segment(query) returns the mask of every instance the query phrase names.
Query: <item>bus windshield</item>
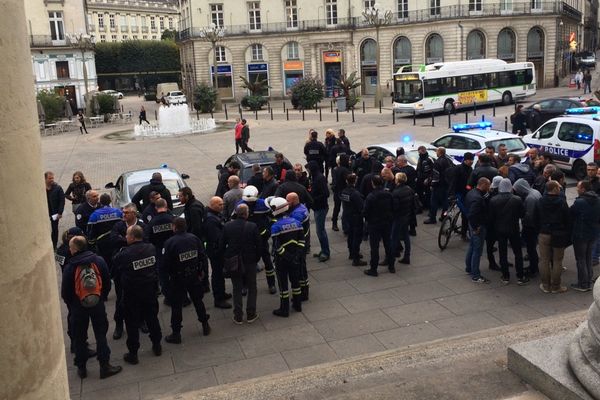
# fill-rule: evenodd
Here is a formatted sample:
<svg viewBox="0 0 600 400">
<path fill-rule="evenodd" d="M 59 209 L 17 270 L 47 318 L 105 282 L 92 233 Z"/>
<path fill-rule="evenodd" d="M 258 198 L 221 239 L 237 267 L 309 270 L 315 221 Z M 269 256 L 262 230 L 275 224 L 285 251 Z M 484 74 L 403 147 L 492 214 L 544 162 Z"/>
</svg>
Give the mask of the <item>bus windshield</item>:
<svg viewBox="0 0 600 400">
<path fill-rule="evenodd" d="M 412 103 L 421 100 L 423 97 L 423 86 L 421 80 L 416 79 L 414 80 L 395 80 L 394 101 L 398 103 Z"/>
</svg>

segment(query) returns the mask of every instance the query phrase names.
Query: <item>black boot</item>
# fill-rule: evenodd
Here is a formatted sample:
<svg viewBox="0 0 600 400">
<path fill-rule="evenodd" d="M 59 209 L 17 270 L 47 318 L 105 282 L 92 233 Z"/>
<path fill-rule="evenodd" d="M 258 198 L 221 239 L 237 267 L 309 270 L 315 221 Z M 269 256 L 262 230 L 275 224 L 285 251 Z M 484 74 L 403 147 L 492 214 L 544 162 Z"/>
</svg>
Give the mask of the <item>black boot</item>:
<svg viewBox="0 0 600 400">
<path fill-rule="evenodd" d="M 308 301 L 309 299 L 309 286 L 307 285 L 301 287 L 301 297 L 300 297 L 302 301 Z"/>
<path fill-rule="evenodd" d="M 162 353 L 162 347 L 160 343 L 156 344 L 153 344 L 152 349 L 153 352 L 155 356 L 160 356 Z"/>
<path fill-rule="evenodd" d="M 352 265 L 353 266 L 366 266 L 367 264 L 367 262 L 360 259 L 361 258 L 357 258 L 353 260 Z"/>
<path fill-rule="evenodd" d="M 81 366 L 83 367 L 78 367 L 77 372 L 79 378 L 84 379 L 87 377 L 87 370 L 86 366 Z"/>
<path fill-rule="evenodd" d="M 201 321 L 202 325 L 203 333 L 204 336 L 208 336 L 211 332 L 211 328 L 208 322 L 208 318 L 206 321 Z"/>
<path fill-rule="evenodd" d="M 123 367 L 119 366 L 113 366 L 107 361 L 108 362 L 104 362 L 100 363 L 100 379 L 104 379 L 117 374 L 121 372 Z"/>
<path fill-rule="evenodd" d="M 117 322 L 115 328 L 113 335 L 113 339 L 116 340 L 118 340 L 122 338 L 123 334 L 123 323 L 121 322 Z"/>
<path fill-rule="evenodd" d="M 123 355 L 125 356 L 123 357 L 124 361 L 130 364 L 135 365 L 139 363 L 139 361 L 138 357 L 136 353 L 129 352 Z"/>
<path fill-rule="evenodd" d="M 399 262 L 402 264 L 410 264 L 410 256 L 404 255 L 404 256 Z"/>
<path fill-rule="evenodd" d="M 173 332 L 173 333 L 169 335 L 164 338 L 165 342 L 173 344 L 180 344 L 182 340 L 181 338 L 181 334 L 178 332 Z"/>
<path fill-rule="evenodd" d="M 338 230 L 339 232 L 339 228 L 337 222 L 337 221 L 333 221 L 332 226 L 332 230 L 337 232 Z"/>
<path fill-rule="evenodd" d="M 300 296 L 293 296 L 292 301 L 292 305 L 293 309 L 297 312 L 302 312 L 302 300 Z"/>
<path fill-rule="evenodd" d="M 284 317 L 289 317 L 289 298 L 284 298 L 286 299 L 281 298 L 283 299 L 280 299 L 280 308 L 275 310 L 273 310 L 273 314 L 277 316 Z"/>
</svg>

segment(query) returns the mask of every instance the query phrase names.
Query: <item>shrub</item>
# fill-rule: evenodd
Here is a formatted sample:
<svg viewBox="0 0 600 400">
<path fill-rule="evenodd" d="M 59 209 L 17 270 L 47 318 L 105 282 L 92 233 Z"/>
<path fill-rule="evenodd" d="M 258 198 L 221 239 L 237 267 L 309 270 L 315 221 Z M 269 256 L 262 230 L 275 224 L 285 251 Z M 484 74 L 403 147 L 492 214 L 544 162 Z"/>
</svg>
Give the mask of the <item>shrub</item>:
<svg viewBox="0 0 600 400">
<path fill-rule="evenodd" d="M 305 109 L 312 109 L 324 98 L 324 88 L 323 84 L 319 79 L 311 77 L 304 77 L 297 82 L 291 89 L 291 93 L 292 97 L 291 101 L 294 108 Z"/>
<path fill-rule="evenodd" d="M 193 97 L 194 95 L 193 104 L 195 109 L 203 113 L 209 113 L 214 109 L 218 95 L 216 90 L 211 86 L 204 83 L 200 83 L 194 90 Z"/>
<path fill-rule="evenodd" d="M 253 111 L 257 110 L 261 110 L 263 106 L 267 104 L 268 100 L 264 97 L 259 95 L 247 95 L 242 98 L 241 103 L 242 107 L 248 108 L 249 109 Z"/>
<path fill-rule="evenodd" d="M 96 95 L 99 108 L 99 114 L 104 115 L 109 114 L 114 112 L 116 108 L 116 98 L 109 94 L 104 94 L 100 93 Z"/>
<path fill-rule="evenodd" d="M 350 110 L 352 108 L 358 103 L 360 97 L 356 95 L 355 89 L 361 86 L 360 79 L 356 75 L 356 71 L 347 76 L 345 75 L 335 82 L 336 86 L 342 91 L 342 95 L 346 98 L 346 110 Z"/>
<path fill-rule="evenodd" d="M 57 94 L 46 90 L 43 90 L 38 93 L 37 98 L 40 102 L 44 110 L 45 116 L 45 122 L 49 123 L 54 121 L 58 119 L 64 115 L 65 99 Z"/>
</svg>

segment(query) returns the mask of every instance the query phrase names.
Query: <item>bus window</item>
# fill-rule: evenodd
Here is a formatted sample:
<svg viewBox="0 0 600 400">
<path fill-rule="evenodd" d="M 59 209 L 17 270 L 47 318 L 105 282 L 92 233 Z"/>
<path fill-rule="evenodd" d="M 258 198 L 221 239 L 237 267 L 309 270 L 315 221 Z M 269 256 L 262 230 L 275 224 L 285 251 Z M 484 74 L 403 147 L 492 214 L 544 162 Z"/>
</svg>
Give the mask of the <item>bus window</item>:
<svg viewBox="0 0 600 400">
<path fill-rule="evenodd" d="M 425 85 L 425 96 L 428 97 L 433 96 L 437 96 L 441 95 L 445 93 L 445 89 L 443 84 L 442 83 L 443 79 L 429 79 L 424 81 Z"/>
<path fill-rule="evenodd" d="M 528 69 L 524 71 L 526 71 L 525 82 L 523 83 L 527 84 L 531 84 L 533 81 L 533 69 Z"/>
<path fill-rule="evenodd" d="M 498 73 L 499 81 L 499 87 L 506 87 L 511 86 L 511 72 L 507 71 L 503 71 Z"/>
<path fill-rule="evenodd" d="M 491 73 L 487 74 L 488 76 L 489 88 L 494 88 L 498 87 L 498 74 L 494 72 L 495 73 Z"/>
<path fill-rule="evenodd" d="M 486 79 L 486 74 L 480 74 L 478 75 L 473 75 L 472 78 L 472 89 L 474 90 L 485 89 L 487 88 Z"/>
<path fill-rule="evenodd" d="M 456 78 L 457 82 L 457 91 L 470 91 L 472 86 L 471 85 L 471 76 L 460 76 Z"/>
<path fill-rule="evenodd" d="M 456 91 L 456 81 L 454 77 L 449 77 L 445 78 L 442 78 L 443 85 L 443 92 L 444 94 L 448 94 L 455 93 Z"/>
<path fill-rule="evenodd" d="M 517 70 L 519 71 L 514 71 L 513 80 L 513 85 L 521 85 L 525 84 L 525 70 Z"/>
<path fill-rule="evenodd" d="M 421 100 L 423 97 L 423 86 L 421 80 L 395 80 L 394 101 L 400 103 L 410 103 Z"/>
</svg>

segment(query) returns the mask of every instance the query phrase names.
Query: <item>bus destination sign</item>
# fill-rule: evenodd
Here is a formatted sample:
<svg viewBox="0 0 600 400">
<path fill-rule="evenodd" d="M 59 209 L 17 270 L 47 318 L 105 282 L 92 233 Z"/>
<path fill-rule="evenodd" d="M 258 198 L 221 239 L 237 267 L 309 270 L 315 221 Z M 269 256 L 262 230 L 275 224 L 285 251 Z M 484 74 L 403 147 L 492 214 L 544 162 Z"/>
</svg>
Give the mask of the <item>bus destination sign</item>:
<svg viewBox="0 0 600 400">
<path fill-rule="evenodd" d="M 401 74 L 395 76 L 395 80 L 399 81 L 410 80 L 419 80 L 419 74 Z"/>
</svg>

